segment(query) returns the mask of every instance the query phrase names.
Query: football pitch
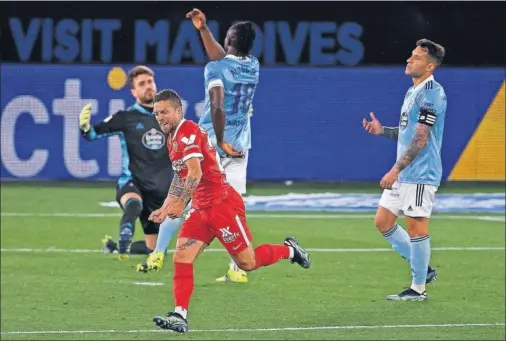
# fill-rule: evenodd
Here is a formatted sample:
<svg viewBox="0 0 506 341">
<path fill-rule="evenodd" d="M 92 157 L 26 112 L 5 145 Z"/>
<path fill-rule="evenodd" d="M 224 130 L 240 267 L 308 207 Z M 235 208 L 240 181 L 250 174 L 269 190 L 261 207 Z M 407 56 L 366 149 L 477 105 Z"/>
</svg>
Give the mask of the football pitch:
<svg viewBox="0 0 506 341">
<path fill-rule="evenodd" d="M 308 271 L 286 261 L 250 273 L 248 284 L 217 283 L 214 279 L 224 274 L 230 257 L 216 241 L 198 259 L 195 266 L 195 289 L 189 312 L 190 333 L 182 335 L 158 330 L 151 321 L 154 316 L 172 310 L 172 266 L 170 253 L 161 272 L 146 274 L 137 273 L 134 268 L 144 257 L 135 255 L 123 262 L 102 253 L 100 240 L 106 234 L 117 237 L 120 209 L 98 205 L 114 200 L 114 185 L 96 184 L 1 184 L 1 339 L 103 340 L 210 339 L 244 340 L 289 339 L 333 340 L 348 339 L 505 340 L 505 231 L 504 214 L 436 214 L 431 223 L 432 265 L 439 273 L 439 280 L 427 287 L 428 302 L 389 302 L 384 298 L 410 285 L 410 270 L 407 262 L 395 253 L 373 226 L 373 212 L 253 212 L 248 215 L 248 223 L 253 233 L 255 245 L 266 242 L 279 244 L 289 235 L 296 236 L 302 246 L 310 250 L 313 263 Z M 344 191 L 351 192 L 378 192 L 377 188 L 315 186 L 289 187 L 255 186 L 251 193 L 258 195 L 271 195 L 291 191 L 300 192 Z M 446 189 L 441 192 L 502 192 L 504 187 Z M 135 240 L 142 239 L 142 231 L 138 222 Z M 405 227 L 405 220 L 401 218 L 399 223 Z"/>
</svg>

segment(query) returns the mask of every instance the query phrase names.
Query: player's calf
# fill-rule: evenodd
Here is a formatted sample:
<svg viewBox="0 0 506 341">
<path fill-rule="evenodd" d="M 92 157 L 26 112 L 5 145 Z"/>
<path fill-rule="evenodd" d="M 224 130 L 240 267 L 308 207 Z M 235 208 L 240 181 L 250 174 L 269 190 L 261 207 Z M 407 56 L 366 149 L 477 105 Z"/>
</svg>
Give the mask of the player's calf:
<svg viewBox="0 0 506 341">
<path fill-rule="evenodd" d="M 122 205 L 124 213 L 121 219 L 120 224 L 120 233 L 118 243 L 118 247 L 120 255 L 124 255 L 128 253 L 131 244 L 135 229 L 135 222 L 141 213 L 142 209 L 142 202 L 140 198 L 134 197 L 130 197 L 123 203 L 122 199 Z M 129 195 L 133 195 L 130 192 Z"/>
<path fill-rule="evenodd" d="M 277 263 L 282 259 L 289 259 L 292 263 L 296 263 L 306 269 L 310 267 L 311 261 L 308 253 L 298 243 L 295 238 L 289 237 L 284 240 L 284 245 L 270 244 L 264 244 L 260 245 L 254 249 L 250 246 L 236 255 L 232 256 L 239 268 L 245 271 L 252 271 L 262 267 L 268 266 Z"/>
</svg>

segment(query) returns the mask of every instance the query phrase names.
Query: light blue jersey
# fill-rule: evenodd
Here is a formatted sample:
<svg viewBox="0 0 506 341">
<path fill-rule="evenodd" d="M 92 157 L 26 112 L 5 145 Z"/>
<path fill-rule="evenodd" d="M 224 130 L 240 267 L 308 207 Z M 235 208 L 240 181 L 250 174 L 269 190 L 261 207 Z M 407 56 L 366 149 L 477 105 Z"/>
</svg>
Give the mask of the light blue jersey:
<svg viewBox="0 0 506 341">
<path fill-rule="evenodd" d="M 443 87 L 431 76 L 415 87 L 411 87 L 408 91 L 405 97 L 401 112 L 401 116 L 399 124 L 399 132 L 397 148 L 397 161 L 405 153 L 412 141 L 415 135 L 416 127 L 419 122 L 427 125 L 431 127 L 426 145 L 420 153 L 399 175 L 398 181 L 404 183 L 427 184 L 439 186 L 442 178 L 442 172 L 441 149 L 442 145 L 445 115 L 447 107 L 447 99 Z"/>
<path fill-rule="evenodd" d="M 251 130 L 249 114 L 255 92 L 256 87 L 259 81 L 259 61 L 253 56 L 249 55 L 248 57 L 242 58 L 231 55 L 227 55 L 222 60 L 209 62 L 205 68 L 205 107 L 204 112 L 199 121 L 199 125 L 207 131 L 212 141 L 216 144 L 216 137 L 213 126 L 211 116 L 211 109 L 209 91 L 212 87 L 220 86 L 224 87 L 225 124 L 224 137 L 224 141 L 232 144 L 234 148 L 243 153 L 251 148 Z M 218 153 L 222 158 L 227 155 L 217 146 Z"/>
</svg>

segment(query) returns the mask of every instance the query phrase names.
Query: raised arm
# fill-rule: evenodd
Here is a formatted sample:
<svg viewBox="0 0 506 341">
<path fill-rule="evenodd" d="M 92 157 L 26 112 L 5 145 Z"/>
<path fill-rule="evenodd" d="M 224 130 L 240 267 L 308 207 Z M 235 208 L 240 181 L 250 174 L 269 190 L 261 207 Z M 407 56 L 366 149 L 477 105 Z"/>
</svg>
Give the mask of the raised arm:
<svg viewBox="0 0 506 341">
<path fill-rule="evenodd" d="M 122 125 L 123 125 L 121 116 L 116 114 L 109 116 L 101 122 L 92 126 L 91 126 L 90 122 L 91 116 L 91 104 L 87 104 L 82 110 L 79 117 L 79 126 L 82 133 L 85 139 L 89 141 L 99 139 L 113 135 L 117 133 L 122 130 Z"/>
<path fill-rule="evenodd" d="M 225 57 L 226 53 L 224 49 L 215 39 L 212 33 L 207 25 L 207 21 L 205 16 L 203 12 L 196 8 L 186 14 L 186 18 L 191 18 L 193 23 L 195 27 L 200 33 L 206 52 L 208 56 L 211 60 L 217 60 L 221 59 Z"/>
</svg>

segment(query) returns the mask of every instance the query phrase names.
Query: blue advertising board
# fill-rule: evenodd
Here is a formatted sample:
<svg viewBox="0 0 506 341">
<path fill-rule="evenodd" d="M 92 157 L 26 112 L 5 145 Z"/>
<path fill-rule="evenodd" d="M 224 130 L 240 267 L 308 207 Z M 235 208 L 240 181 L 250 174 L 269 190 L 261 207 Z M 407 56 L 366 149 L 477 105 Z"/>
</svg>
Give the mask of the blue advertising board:
<svg viewBox="0 0 506 341">
<path fill-rule="evenodd" d="M 361 120 L 372 111 L 384 125 L 397 126 L 402 102 L 411 81 L 404 73 L 404 67 L 307 68 L 301 67 L 262 67 L 255 99 L 252 121 L 252 146 L 248 168 L 248 180 L 378 181 L 394 163 L 396 147 L 394 141 L 369 135 L 362 129 Z M 132 104 L 133 100 L 127 87 L 123 87 L 122 70 L 109 65 L 27 65 L 1 64 L 1 177 L 5 180 L 25 179 L 36 180 L 114 180 L 121 172 L 121 156 L 118 138 L 88 142 L 81 137 L 78 127 L 78 115 L 84 105 L 91 102 L 95 111 L 91 121 L 96 122 L 119 110 Z M 443 177 L 447 178 L 504 80 L 504 70 L 500 68 L 441 68 L 434 77 L 445 87 L 448 99 L 448 106 L 443 147 Z M 203 66 L 155 66 L 157 89 L 174 88 L 183 98 L 186 118 L 197 120 L 202 111 L 204 96 Z M 133 65 L 122 65 L 126 72 Z"/>
</svg>

